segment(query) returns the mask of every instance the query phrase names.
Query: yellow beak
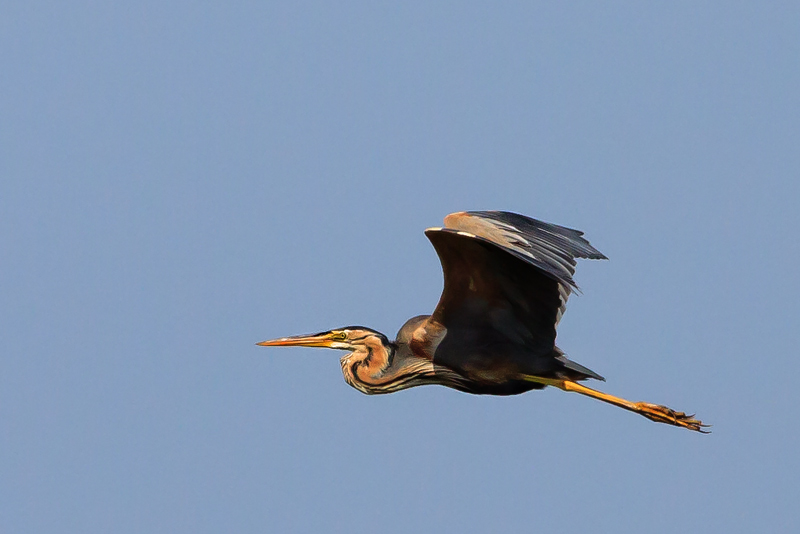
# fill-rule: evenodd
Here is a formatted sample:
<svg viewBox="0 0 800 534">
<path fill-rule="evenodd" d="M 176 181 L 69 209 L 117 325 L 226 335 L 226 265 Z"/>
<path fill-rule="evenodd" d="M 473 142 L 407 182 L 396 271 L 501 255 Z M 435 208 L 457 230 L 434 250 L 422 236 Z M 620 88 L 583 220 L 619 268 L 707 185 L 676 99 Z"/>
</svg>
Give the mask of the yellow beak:
<svg viewBox="0 0 800 534">
<path fill-rule="evenodd" d="M 256 345 L 265 346 L 296 346 L 319 347 L 324 347 L 331 348 L 334 341 L 334 332 L 326 332 L 321 334 L 294 336 L 260 342 Z"/>
</svg>

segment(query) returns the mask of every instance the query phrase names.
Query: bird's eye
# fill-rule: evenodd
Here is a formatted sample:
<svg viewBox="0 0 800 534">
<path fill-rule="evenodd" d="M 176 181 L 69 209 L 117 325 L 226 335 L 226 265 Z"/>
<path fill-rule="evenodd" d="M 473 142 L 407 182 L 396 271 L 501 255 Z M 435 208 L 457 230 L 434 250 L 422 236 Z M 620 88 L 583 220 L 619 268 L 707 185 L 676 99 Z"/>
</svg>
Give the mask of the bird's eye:
<svg viewBox="0 0 800 534">
<path fill-rule="evenodd" d="M 337 332 L 334 337 L 336 340 L 340 340 L 343 341 L 347 339 L 347 335 L 346 332 Z"/>
</svg>

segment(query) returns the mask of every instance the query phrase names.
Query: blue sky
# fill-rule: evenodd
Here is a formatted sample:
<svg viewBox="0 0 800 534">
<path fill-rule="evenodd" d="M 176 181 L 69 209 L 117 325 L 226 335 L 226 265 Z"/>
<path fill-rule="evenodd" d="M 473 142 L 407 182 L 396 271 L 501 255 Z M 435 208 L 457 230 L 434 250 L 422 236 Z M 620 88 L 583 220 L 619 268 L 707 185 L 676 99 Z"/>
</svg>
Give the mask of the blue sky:
<svg viewBox="0 0 800 534">
<path fill-rule="evenodd" d="M 0 7 L 0 400 L 0 530 L 7 532 L 484 532 L 488 531 L 629 532 L 788 532 L 800 529 L 797 394 L 800 294 L 797 271 L 800 186 L 800 13 L 795 3 L 405 2 L 391 6 L 367 2 L 125 3 L 11 2 Z M 393 335 L 408 317 L 433 310 L 442 287 L 438 259 L 421 231 L 454 210 L 502 208 L 582 230 L 610 262 L 581 262 L 575 277 L 584 294 L 572 298 L 557 341 L 570 357 L 607 377 L 603 391 L 695 412 L 715 427 L 709 437 L 658 424 L 584 397 L 551 390 L 507 398 L 472 396 L 433 386 L 372 398 L 345 386 L 335 351 L 255 347 L 263 339 L 360 323 Z"/>
</svg>

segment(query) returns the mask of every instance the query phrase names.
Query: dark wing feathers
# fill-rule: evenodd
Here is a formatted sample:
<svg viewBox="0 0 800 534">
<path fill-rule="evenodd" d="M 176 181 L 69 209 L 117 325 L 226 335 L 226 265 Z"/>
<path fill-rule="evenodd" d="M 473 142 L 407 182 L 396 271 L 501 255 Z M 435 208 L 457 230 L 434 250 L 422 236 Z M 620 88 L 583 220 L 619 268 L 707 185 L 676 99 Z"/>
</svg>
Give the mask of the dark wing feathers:
<svg viewBox="0 0 800 534">
<path fill-rule="evenodd" d="M 439 256 L 444 274 L 444 289 L 430 321 L 446 328 L 446 334 L 435 350 L 434 362 L 464 374 L 506 366 L 527 370 L 530 374 L 545 375 L 552 370 L 551 354 L 554 348 L 557 315 L 560 305 L 559 284 L 543 271 L 507 252 L 489 240 L 457 230 L 436 228 L 426 230 L 426 235 L 431 241 Z M 544 359 L 531 358 L 532 355 L 545 355 Z"/>
<path fill-rule="evenodd" d="M 495 369 L 499 365 L 507 365 L 542 377 L 565 366 L 583 376 L 601 377 L 583 367 L 573 368 L 571 364 L 555 346 L 556 326 L 563 312 L 571 290 L 577 287 L 572 277 L 575 271 L 576 258 L 606 258 L 582 237 L 582 232 L 505 212 L 481 211 L 453 213 L 445 218 L 446 228 L 432 228 L 425 231 L 439 255 L 444 274 L 444 289 L 439 302 L 430 319 L 446 328 L 447 333 L 436 351 L 435 361 L 463 372 Z"/>
<path fill-rule="evenodd" d="M 596 259 L 608 259 L 584 238 L 581 231 L 541 221 L 510 212 L 494 211 L 470 211 L 450 214 L 444 220 L 446 227 L 470 233 L 488 240 L 503 250 L 534 266 L 556 280 L 559 284 L 560 303 L 555 320 L 558 324 L 566 309 L 567 300 L 573 289 L 579 290 L 573 279 L 577 258 Z"/>
<path fill-rule="evenodd" d="M 509 252 L 539 268 L 560 282 L 577 290 L 577 286 L 572 278 L 575 272 L 576 258 L 599 259 L 608 259 L 581 236 L 584 232 L 540 221 L 514 213 L 495 211 L 473 211 L 453 213 L 445 218 L 446 227 L 474 234 L 492 242 Z"/>
</svg>

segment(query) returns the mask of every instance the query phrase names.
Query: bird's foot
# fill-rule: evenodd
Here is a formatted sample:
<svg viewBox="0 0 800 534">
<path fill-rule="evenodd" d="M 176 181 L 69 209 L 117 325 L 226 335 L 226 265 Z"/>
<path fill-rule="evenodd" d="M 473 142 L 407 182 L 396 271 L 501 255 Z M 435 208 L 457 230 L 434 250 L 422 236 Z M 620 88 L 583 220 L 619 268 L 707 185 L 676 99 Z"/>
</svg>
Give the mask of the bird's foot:
<svg viewBox="0 0 800 534">
<path fill-rule="evenodd" d="M 699 420 L 694 418 L 694 414 L 690 415 L 673 410 L 665 406 L 652 404 L 644 402 L 635 403 L 637 412 L 650 420 L 682 427 L 695 431 L 703 433 L 711 433 L 703 428 L 711 426 L 704 424 Z"/>
</svg>

